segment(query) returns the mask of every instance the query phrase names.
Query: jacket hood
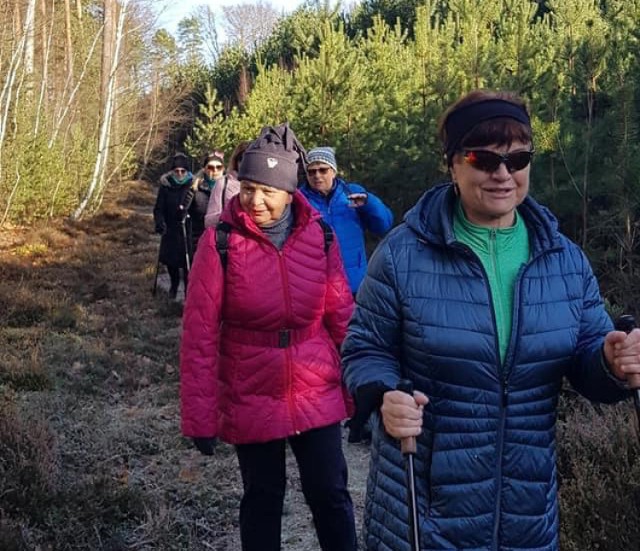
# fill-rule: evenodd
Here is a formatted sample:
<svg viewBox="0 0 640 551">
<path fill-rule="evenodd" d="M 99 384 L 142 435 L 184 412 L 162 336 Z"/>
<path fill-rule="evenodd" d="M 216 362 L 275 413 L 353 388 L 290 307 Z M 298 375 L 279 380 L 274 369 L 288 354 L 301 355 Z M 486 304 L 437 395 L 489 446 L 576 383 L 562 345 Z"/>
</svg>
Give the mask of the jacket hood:
<svg viewBox="0 0 640 551">
<path fill-rule="evenodd" d="M 165 187 L 171 187 L 171 182 L 169 178 L 171 174 L 170 172 L 167 172 L 160 177 L 160 186 Z"/>
<path fill-rule="evenodd" d="M 414 206 L 404 214 L 403 222 L 422 239 L 439 246 L 446 246 L 456 241 L 453 229 L 453 214 L 457 199 L 452 182 L 447 182 L 433 187 L 425 192 Z M 529 196 L 516 208 L 523 218 L 530 232 L 533 252 L 560 246 L 560 237 L 557 220 L 548 208 L 541 205 Z"/>
</svg>

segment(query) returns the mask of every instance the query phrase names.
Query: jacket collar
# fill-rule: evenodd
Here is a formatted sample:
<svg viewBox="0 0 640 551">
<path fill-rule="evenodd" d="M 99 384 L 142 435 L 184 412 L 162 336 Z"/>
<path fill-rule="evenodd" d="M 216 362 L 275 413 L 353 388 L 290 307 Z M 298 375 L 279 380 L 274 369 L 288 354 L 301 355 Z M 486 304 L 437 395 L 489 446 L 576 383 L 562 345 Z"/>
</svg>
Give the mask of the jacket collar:
<svg viewBox="0 0 640 551">
<path fill-rule="evenodd" d="M 456 241 L 453 229 L 453 214 L 457 199 L 452 184 L 449 182 L 437 185 L 425 192 L 415 205 L 404 215 L 404 222 L 422 239 L 430 243 L 441 246 L 449 246 Z M 533 198 L 527 196 L 523 202 L 517 209 L 524 221 L 531 237 L 532 254 L 560 246 L 560 237 L 557 220 L 553 214 L 545 207 L 536 202 Z"/>
<path fill-rule="evenodd" d="M 325 195 L 319 192 L 310 186 L 308 182 L 304 184 L 303 188 L 305 193 L 309 196 L 325 200 L 327 199 L 331 200 L 335 196 L 337 191 L 345 186 L 346 184 L 344 180 L 338 177 L 334 177 L 333 186 L 329 193 Z"/>
</svg>

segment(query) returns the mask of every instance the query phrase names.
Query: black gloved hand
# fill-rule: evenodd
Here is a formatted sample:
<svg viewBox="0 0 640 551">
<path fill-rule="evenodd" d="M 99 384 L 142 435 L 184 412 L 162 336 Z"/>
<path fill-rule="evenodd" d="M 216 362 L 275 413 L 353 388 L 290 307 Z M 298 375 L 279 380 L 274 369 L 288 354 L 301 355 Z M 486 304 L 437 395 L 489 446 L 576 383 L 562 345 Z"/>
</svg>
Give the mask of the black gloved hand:
<svg viewBox="0 0 640 551">
<path fill-rule="evenodd" d="M 370 420 L 367 420 L 363 425 L 358 419 L 352 418 L 345 423 L 345 427 L 349 429 L 348 440 L 349 443 L 361 443 L 359 442 L 370 443 L 372 435 L 369 424 Z"/>
<path fill-rule="evenodd" d="M 195 191 L 193 188 L 189 188 L 185 194 L 183 201 L 180 207 L 183 210 L 188 210 L 195 196 Z"/>
<path fill-rule="evenodd" d="M 163 235 L 166 231 L 167 228 L 165 223 L 163 222 L 157 222 L 155 226 L 155 232 L 158 234 Z"/>
<path fill-rule="evenodd" d="M 182 220 L 188 215 L 188 211 L 195 196 L 195 192 L 191 187 L 185 194 L 182 202 L 178 207 L 179 215 Z"/>
<path fill-rule="evenodd" d="M 195 447 L 204 455 L 209 456 L 213 455 L 217 440 L 215 437 L 196 437 L 192 439 Z"/>
</svg>

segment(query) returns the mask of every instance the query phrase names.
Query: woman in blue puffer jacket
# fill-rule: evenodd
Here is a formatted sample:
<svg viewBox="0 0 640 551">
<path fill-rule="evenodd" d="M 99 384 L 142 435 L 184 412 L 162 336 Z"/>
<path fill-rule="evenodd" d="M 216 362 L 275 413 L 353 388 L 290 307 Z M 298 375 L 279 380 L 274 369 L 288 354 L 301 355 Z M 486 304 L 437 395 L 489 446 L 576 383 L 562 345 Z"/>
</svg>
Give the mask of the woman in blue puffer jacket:
<svg viewBox="0 0 640 551">
<path fill-rule="evenodd" d="M 440 132 L 453 182 L 430 189 L 376 249 L 358 296 L 358 304 L 343 345 L 344 377 L 359 409 L 358 419 L 376 412 L 365 514 L 365 549 L 403 551 L 410 549 L 404 465 L 398 439 L 417 436 L 416 469 L 420 550 L 558 551 L 559 541 L 555 430 L 556 408 L 564 376 L 587 399 L 608 403 L 627 398 L 626 378 L 640 372 L 640 329 L 627 334 L 613 330 L 589 262 L 580 248 L 559 232 L 554 216 L 528 196 L 530 163 L 533 154 L 530 118 L 523 102 L 511 94 L 475 90 L 454 104 L 446 113 Z M 414 396 L 395 390 L 400 379 L 410 379 Z"/>
</svg>

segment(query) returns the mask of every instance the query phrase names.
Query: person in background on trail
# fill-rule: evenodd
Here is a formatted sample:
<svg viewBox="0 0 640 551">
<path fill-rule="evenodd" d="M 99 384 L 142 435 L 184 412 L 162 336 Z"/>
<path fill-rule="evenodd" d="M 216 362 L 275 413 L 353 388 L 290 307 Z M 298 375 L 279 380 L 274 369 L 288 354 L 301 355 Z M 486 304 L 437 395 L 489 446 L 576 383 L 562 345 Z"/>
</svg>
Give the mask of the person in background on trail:
<svg viewBox="0 0 640 551">
<path fill-rule="evenodd" d="M 347 467 L 341 444 L 341 421 L 346 418 L 349 400 L 341 381 L 339 350 L 354 305 L 342 264 L 338 244 L 328 226 L 297 189 L 297 167 L 303 150 L 289 126 L 267 127 L 245 152 L 238 174 L 242 187 L 223 212 L 218 228 L 208 228 L 202 236 L 190 277 L 184 313 L 180 358 L 182 431 L 205 456 L 213 454 L 216 437 L 235 446 L 244 488 L 240 506 L 240 531 L 243 551 L 279 551 L 285 488 L 285 449 L 288 442 L 298 463 L 303 493 L 311 511 L 322 551 L 356 551 L 357 545 L 352 502 L 347 487 Z"/>
<path fill-rule="evenodd" d="M 209 213 L 209 209 L 216 203 L 220 204 L 221 199 L 226 195 L 227 200 L 238 192 L 239 182 L 235 181 L 228 186 L 224 172 L 224 153 L 216 150 L 207 154 L 204 159 L 202 168 L 197 172 L 193 179 L 193 183 L 186 197 L 185 208 L 189 214 L 191 225 L 192 247 L 192 259 L 195 254 L 199 240 L 206 227 L 206 217 Z"/>
<path fill-rule="evenodd" d="M 238 193 L 240 187 L 240 183 L 237 178 L 237 171 L 244 151 L 250 142 L 244 141 L 237 145 L 230 158 L 228 170 L 223 175 L 224 167 L 224 154 L 219 151 L 213 152 L 208 158 L 206 170 L 217 170 L 209 175 L 214 178 L 215 183 L 213 186 L 204 221 L 205 227 L 215 226 L 218 222 L 221 213 L 231 198 Z"/>
<path fill-rule="evenodd" d="M 366 230 L 381 238 L 393 225 L 393 217 L 391 210 L 376 196 L 365 189 L 361 184 L 349 182 L 337 177 L 337 164 L 333 147 L 316 147 L 307 153 L 307 181 L 300 188 L 313 207 L 317 209 L 334 230 L 338 238 L 341 252 L 352 293 L 355 295 L 366 272 L 367 260 L 365 241 Z"/>
<path fill-rule="evenodd" d="M 345 380 L 359 407 L 374 412 L 375 419 L 365 513 L 365 549 L 370 550 L 408 549 L 407 491 L 399 439 L 417 436 L 417 492 L 421 549 L 559 550 L 559 515 L 555 431 L 558 400 L 564 377 L 588 400 L 610 403 L 629 397 L 625 382 L 628 375 L 640 372 L 640 330 L 628 334 L 615 330 L 602 302 L 597 282 L 584 252 L 560 232 L 555 216 L 529 196 L 530 165 L 534 152 L 530 116 L 523 101 L 511 93 L 476 90 L 459 99 L 446 111 L 439 131 L 452 181 L 429 189 L 398 226 L 381 241 L 372 257 L 342 351 Z M 413 396 L 395 389 L 402 378 L 413 383 Z"/>
<path fill-rule="evenodd" d="M 365 239 L 367 230 L 381 238 L 393 225 L 393 216 L 391 210 L 376 196 L 357 183 L 348 183 L 337 177 L 337 164 L 333 148 L 329 147 L 316 147 L 307 153 L 307 182 L 302 185 L 301 189 L 313 207 L 319 211 L 326 222 L 332 226 L 339 240 L 341 253 L 349 280 L 351 291 L 355 295 L 366 272 L 367 262 Z M 348 420 L 346 426 L 349 430 L 349 443 L 368 442 L 371 436 L 370 426 L 366 419 Z"/>
<path fill-rule="evenodd" d="M 180 270 L 183 271 L 184 288 L 186 292 L 188 277 L 186 259 L 186 255 L 190 245 L 185 242 L 182 225 L 187 222 L 185 218 L 187 213 L 185 206 L 188 201 L 193 177 L 190 171 L 190 161 L 183 153 L 177 153 L 172 159 L 172 169 L 161 176 L 155 206 L 153 212 L 156 232 L 162 236 L 160 246 L 159 261 L 166 266 L 170 277 L 170 287 L 169 294 L 170 298 L 175 299 L 180 281 Z M 189 237 L 189 232 L 187 227 L 187 242 Z"/>
</svg>

